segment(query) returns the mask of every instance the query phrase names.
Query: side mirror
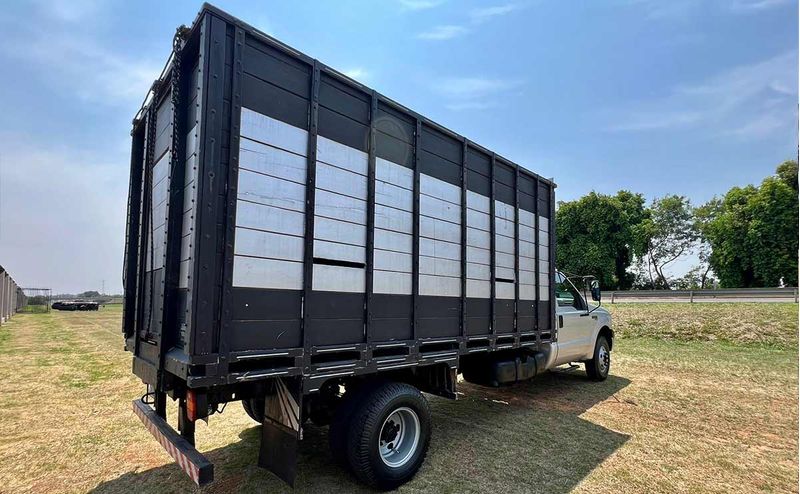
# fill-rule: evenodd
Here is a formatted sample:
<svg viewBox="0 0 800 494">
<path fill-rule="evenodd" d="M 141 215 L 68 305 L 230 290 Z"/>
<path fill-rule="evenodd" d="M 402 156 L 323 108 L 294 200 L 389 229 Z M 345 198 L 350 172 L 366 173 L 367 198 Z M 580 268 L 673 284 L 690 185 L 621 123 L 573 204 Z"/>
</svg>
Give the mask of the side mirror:
<svg viewBox="0 0 800 494">
<path fill-rule="evenodd" d="M 598 280 L 592 280 L 590 284 L 591 296 L 593 301 L 600 302 L 601 300 L 601 294 L 600 285 Z"/>
</svg>

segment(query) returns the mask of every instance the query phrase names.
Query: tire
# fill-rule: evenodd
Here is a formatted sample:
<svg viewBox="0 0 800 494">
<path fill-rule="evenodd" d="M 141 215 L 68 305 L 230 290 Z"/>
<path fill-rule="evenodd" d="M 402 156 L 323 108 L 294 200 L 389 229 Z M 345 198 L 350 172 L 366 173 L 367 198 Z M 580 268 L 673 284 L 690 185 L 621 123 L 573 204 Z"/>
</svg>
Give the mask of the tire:
<svg viewBox="0 0 800 494">
<path fill-rule="evenodd" d="M 431 433 L 431 422 L 430 411 L 427 401 L 417 389 L 405 383 L 386 383 L 372 390 L 359 404 L 350 423 L 347 441 L 346 457 L 351 470 L 364 483 L 374 488 L 388 490 L 398 487 L 411 479 L 417 472 L 424 461 L 429 445 Z"/>
<path fill-rule="evenodd" d="M 607 338 L 605 336 L 601 336 L 597 339 L 592 359 L 584 362 L 587 376 L 593 381 L 604 381 L 608 376 L 611 364 L 611 355 Z"/>
<path fill-rule="evenodd" d="M 265 413 L 265 398 L 251 398 L 242 400 L 242 406 L 249 417 L 260 424 L 264 423 Z"/>
<path fill-rule="evenodd" d="M 334 412 L 329 429 L 329 446 L 334 460 L 343 467 L 348 469 L 350 468 L 346 458 L 347 438 L 350 431 L 350 424 L 354 414 L 360 403 L 375 387 L 384 384 L 381 382 L 366 383 L 357 388 L 351 390 L 347 390 L 341 402 Z"/>
</svg>

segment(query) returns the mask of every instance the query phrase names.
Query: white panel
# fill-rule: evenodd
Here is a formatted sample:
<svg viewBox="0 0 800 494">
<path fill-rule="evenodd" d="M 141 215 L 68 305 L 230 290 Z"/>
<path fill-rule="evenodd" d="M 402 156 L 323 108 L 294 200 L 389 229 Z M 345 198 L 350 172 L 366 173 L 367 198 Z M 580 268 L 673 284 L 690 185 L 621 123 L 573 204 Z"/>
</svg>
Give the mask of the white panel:
<svg viewBox="0 0 800 494">
<path fill-rule="evenodd" d="M 481 281 L 477 280 L 467 279 L 467 298 L 490 298 L 491 294 L 491 281 Z"/>
<path fill-rule="evenodd" d="M 543 301 L 545 301 L 549 300 L 549 284 L 547 283 L 540 283 L 539 290 L 539 299 Z"/>
<path fill-rule="evenodd" d="M 467 211 L 467 225 L 490 233 L 491 227 L 491 223 L 489 214 L 476 211 L 469 209 Z"/>
<path fill-rule="evenodd" d="M 376 270 L 373 273 L 373 289 L 374 293 L 394 294 L 408 295 L 412 294 L 412 279 L 413 275 L 409 273 L 404 273 Z"/>
<path fill-rule="evenodd" d="M 299 261 L 303 261 L 303 237 L 291 236 L 242 228 L 236 228 L 235 233 L 235 254 L 255 257 Z"/>
<path fill-rule="evenodd" d="M 513 268 L 504 267 L 500 266 L 495 266 L 495 279 L 516 280 L 515 271 Z"/>
<path fill-rule="evenodd" d="M 440 240 L 456 243 L 460 244 L 461 236 L 460 226 L 449 222 L 424 216 L 420 216 L 420 236 Z"/>
<path fill-rule="evenodd" d="M 500 235 L 495 235 L 495 247 L 498 252 L 507 253 L 513 256 L 515 251 L 514 239 Z"/>
<path fill-rule="evenodd" d="M 308 140 L 308 133 L 304 130 L 243 107 L 241 113 L 241 136 L 245 137 L 295 153 L 303 156 L 307 156 Z"/>
<path fill-rule="evenodd" d="M 536 242 L 535 235 L 535 231 L 534 229 L 521 224 L 520 223 L 519 230 L 519 240 L 534 243 Z"/>
<path fill-rule="evenodd" d="M 495 200 L 495 215 L 497 218 L 501 218 L 511 222 L 515 222 L 514 206 L 510 205 L 498 200 Z"/>
<path fill-rule="evenodd" d="M 495 260 L 496 266 L 502 267 L 513 268 L 514 266 L 514 256 L 512 255 L 499 252 L 495 252 Z"/>
<path fill-rule="evenodd" d="M 467 199 L 466 203 L 468 208 L 481 212 L 488 213 L 490 212 L 490 198 L 472 191 L 467 190 Z"/>
<path fill-rule="evenodd" d="M 165 153 L 162 157 L 154 166 L 152 170 L 152 182 L 150 183 L 157 184 L 167 178 L 169 170 L 170 160 L 170 153 Z"/>
<path fill-rule="evenodd" d="M 456 297 L 460 296 L 460 278 L 456 278 L 439 276 L 434 276 L 419 274 L 419 291 L 420 295 L 429 296 L 449 296 Z"/>
<path fill-rule="evenodd" d="M 323 190 L 317 189 L 315 193 L 315 215 L 345 221 L 362 225 L 366 225 L 366 213 L 367 205 L 366 201 Z"/>
<path fill-rule="evenodd" d="M 197 142 L 198 133 L 199 131 L 197 123 L 188 131 L 185 137 L 185 158 L 187 159 L 198 151 Z"/>
<path fill-rule="evenodd" d="M 539 272 L 544 273 L 548 273 L 549 271 L 549 262 L 544 260 L 539 259 Z"/>
<path fill-rule="evenodd" d="M 544 232 L 548 232 L 549 230 L 549 219 L 543 216 L 539 216 L 539 229 Z"/>
<path fill-rule="evenodd" d="M 376 200 L 376 204 L 380 204 L 411 212 L 413 212 L 413 195 L 411 191 L 385 182 L 376 181 L 375 186 Z"/>
<path fill-rule="evenodd" d="M 344 195 L 360 199 L 366 199 L 367 193 L 367 178 L 365 176 L 324 163 L 318 161 L 316 171 L 316 186 L 318 190 L 322 189 Z"/>
<path fill-rule="evenodd" d="M 153 225 L 157 225 L 159 226 L 164 224 L 166 220 L 166 215 L 167 201 L 163 201 L 157 205 L 153 208 L 151 213 L 152 215 Z"/>
<path fill-rule="evenodd" d="M 545 248 L 540 248 L 539 251 L 539 256 L 540 260 L 544 261 L 548 261 L 549 259 L 549 249 Z"/>
<path fill-rule="evenodd" d="M 334 220 L 317 216 L 314 219 L 314 238 L 324 240 L 360 246 L 365 246 L 366 242 L 366 227 L 362 225 L 358 225 L 351 223 Z"/>
<path fill-rule="evenodd" d="M 165 178 L 153 186 L 152 199 L 152 204 L 159 204 L 166 200 L 168 191 L 169 181 Z"/>
<path fill-rule="evenodd" d="M 527 257 L 531 259 L 535 259 L 535 244 L 529 242 L 521 241 L 519 243 L 519 251 L 520 257 Z"/>
<path fill-rule="evenodd" d="M 188 185 L 184 188 L 183 195 L 183 207 L 182 211 L 185 212 L 193 209 L 195 202 L 195 187 L 193 183 Z"/>
<path fill-rule="evenodd" d="M 411 253 L 413 252 L 413 235 L 385 230 L 377 228 L 376 227 L 374 235 L 374 243 L 376 249 L 382 249 L 396 252 Z"/>
<path fill-rule="evenodd" d="M 536 270 L 536 263 L 534 259 L 525 257 L 520 257 L 520 265 L 519 263 L 520 270 L 526 270 L 532 272 Z"/>
<path fill-rule="evenodd" d="M 260 288 L 268 288 L 301 290 L 303 283 L 303 263 L 279 260 L 234 256 L 233 286 Z"/>
<path fill-rule="evenodd" d="M 420 193 L 426 195 L 446 201 L 456 205 L 460 207 L 461 201 L 461 189 L 457 186 L 444 181 L 425 174 L 420 174 Z"/>
<path fill-rule="evenodd" d="M 374 222 L 376 228 L 381 228 L 406 233 L 413 233 L 413 214 L 409 212 L 377 204 L 376 203 Z"/>
<path fill-rule="evenodd" d="M 386 182 L 409 190 L 413 190 L 413 170 L 406 167 L 378 157 L 376 157 L 376 180 Z"/>
<path fill-rule="evenodd" d="M 460 277 L 461 266 L 460 265 L 460 261 L 456 261 L 448 259 L 435 258 L 426 256 L 420 256 L 419 261 L 419 272 L 422 274 L 440 276 Z"/>
<path fill-rule="evenodd" d="M 189 282 L 189 271 L 191 267 L 191 260 L 185 260 L 180 263 L 179 272 L 179 288 L 188 288 Z"/>
<path fill-rule="evenodd" d="M 467 231 L 467 245 L 470 246 L 478 247 L 487 249 L 491 248 L 491 233 L 480 230 L 476 230 L 468 226 Z"/>
<path fill-rule="evenodd" d="M 420 256 L 425 256 L 456 260 L 456 261 L 460 260 L 460 245 L 452 243 L 435 240 L 424 238 L 419 238 L 419 252 Z"/>
<path fill-rule="evenodd" d="M 271 205 L 300 212 L 304 212 L 305 196 L 305 186 L 296 183 L 240 169 L 238 181 L 239 188 L 238 198 L 262 204 Z"/>
<path fill-rule="evenodd" d="M 522 284 L 526 284 L 535 285 L 535 272 L 521 269 L 519 272 L 519 282 Z"/>
<path fill-rule="evenodd" d="M 532 213 L 523 209 L 519 209 L 519 221 L 520 225 L 528 227 L 532 229 L 535 228 L 535 215 Z"/>
<path fill-rule="evenodd" d="M 490 252 L 488 249 L 479 248 L 475 247 L 467 246 L 467 262 L 473 262 L 488 265 L 490 265 L 491 261 L 491 257 Z"/>
<path fill-rule="evenodd" d="M 460 224 L 460 206 L 435 198 L 429 196 L 421 195 L 420 198 L 420 213 L 423 215 L 448 221 L 453 223 Z"/>
<path fill-rule="evenodd" d="M 265 205 L 252 203 L 244 201 L 237 201 L 236 226 L 278 233 L 300 236 L 304 236 L 304 231 L 305 215 L 300 212 L 287 210 Z"/>
<path fill-rule="evenodd" d="M 368 167 L 368 155 L 364 152 L 326 138 L 322 136 L 317 136 L 317 160 L 366 176 Z"/>
<path fill-rule="evenodd" d="M 181 242 L 180 259 L 181 261 L 188 260 L 191 254 L 191 250 L 193 238 L 193 235 L 186 235 L 181 238 Z"/>
<path fill-rule="evenodd" d="M 182 235 L 187 235 L 193 232 L 193 222 L 194 220 L 193 211 L 188 211 L 183 214 L 182 229 Z"/>
<path fill-rule="evenodd" d="M 348 267 L 315 264 L 313 267 L 312 289 L 318 291 L 361 292 L 365 292 L 365 269 Z"/>
<path fill-rule="evenodd" d="M 314 257 L 362 263 L 366 263 L 366 249 L 363 247 L 320 240 L 314 240 Z"/>
<path fill-rule="evenodd" d="M 395 271 L 400 272 L 411 273 L 413 268 L 412 258 L 411 254 L 387 251 L 386 250 L 376 249 L 374 252 L 374 262 L 373 266 L 375 270 Z"/>
<path fill-rule="evenodd" d="M 302 156 L 246 139 L 241 139 L 239 160 L 241 168 L 284 179 L 303 184 L 306 182 L 307 159 Z"/>
<path fill-rule="evenodd" d="M 495 234 L 502 235 L 507 237 L 514 238 L 514 222 L 510 221 L 500 218 L 496 218 L 495 225 Z"/>
<path fill-rule="evenodd" d="M 535 287 L 534 285 L 520 284 L 519 291 L 520 289 L 520 300 L 536 300 Z"/>
<path fill-rule="evenodd" d="M 485 280 L 491 280 L 491 269 L 489 265 L 468 262 L 466 266 L 467 276 L 468 279 Z"/>
<path fill-rule="evenodd" d="M 496 282 L 495 293 L 495 297 L 498 299 L 515 299 L 515 287 L 514 283 Z"/>
</svg>

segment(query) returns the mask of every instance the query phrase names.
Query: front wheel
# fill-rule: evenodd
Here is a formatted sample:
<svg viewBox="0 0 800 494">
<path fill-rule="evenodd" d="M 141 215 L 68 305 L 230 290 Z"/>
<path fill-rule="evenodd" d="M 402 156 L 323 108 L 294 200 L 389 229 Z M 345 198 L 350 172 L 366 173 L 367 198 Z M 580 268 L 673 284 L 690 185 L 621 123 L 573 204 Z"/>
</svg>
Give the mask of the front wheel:
<svg viewBox="0 0 800 494">
<path fill-rule="evenodd" d="M 412 386 L 404 383 L 387 383 L 376 388 L 361 401 L 350 422 L 347 441 L 346 456 L 350 468 L 361 481 L 375 488 L 387 490 L 396 488 L 411 479 L 419 469 L 424 461 L 429 445 L 431 433 L 431 423 L 430 410 L 427 402 L 420 392 Z"/>
<path fill-rule="evenodd" d="M 611 363 L 611 355 L 608 341 L 605 336 L 601 336 L 597 339 L 592 359 L 585 362 L 586 373 L 591 380 L 596 381 L 604 381 L 608 376 Z"/>
</svg>

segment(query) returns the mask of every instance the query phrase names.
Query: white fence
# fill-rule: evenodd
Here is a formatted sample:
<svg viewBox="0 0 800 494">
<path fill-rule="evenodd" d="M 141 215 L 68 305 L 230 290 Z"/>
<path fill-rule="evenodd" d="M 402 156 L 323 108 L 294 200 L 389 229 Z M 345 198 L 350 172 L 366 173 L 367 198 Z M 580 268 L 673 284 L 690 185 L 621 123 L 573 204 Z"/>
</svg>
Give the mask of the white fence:
<svg viewBox="0 0 800 494">
<path fill-rule="evenodd" d="M 692 290 L 641 290 L 619 291 L 607 291 L 602 294 L 603 300 L 611 303 L 622 302 L 686 302 L 690 303 L 699 302 L 798 302 L 798 289 L 793 287 L 784 288 L 720 289 Z"/>
</svg>

